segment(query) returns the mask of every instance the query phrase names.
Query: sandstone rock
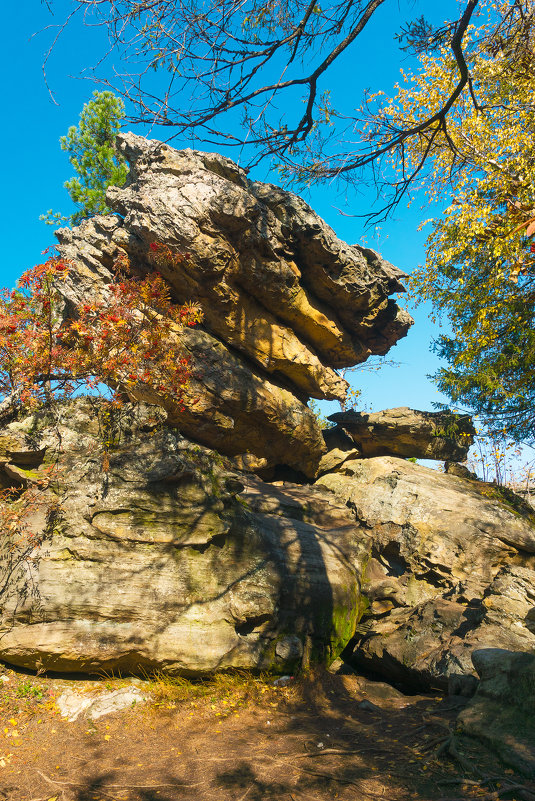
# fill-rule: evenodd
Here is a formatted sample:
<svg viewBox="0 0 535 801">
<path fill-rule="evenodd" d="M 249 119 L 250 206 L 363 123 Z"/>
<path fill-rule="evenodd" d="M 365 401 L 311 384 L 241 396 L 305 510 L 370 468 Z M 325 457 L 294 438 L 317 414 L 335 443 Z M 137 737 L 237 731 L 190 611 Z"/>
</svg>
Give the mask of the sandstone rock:
<svg viewBox="0 0 535 801">
<path fill-rule="evenodd" d="M 363 593 L 369 601 L 368 620 L 362 621 L 352 658 L 353 662 L 391 678 L 418 687 L 437 687 L 446 689 L 452 677 L 473 676 L 472 653 L 477 649 L 490 646 L 527 651 L 535 649 L 535 518 L 521 499 L 497 486 L 446 475 L 395 457 L 377 457 L 345 462 L 338 471 L 321 477 L 315 484 L 331 489 L 338 502 L 345 502 L 353 510 L 356 520 L 369 531 L 373 541 L 373 554 L 364 577 Z"/>
<path fill-rule="evenodd" d="M 470 471 L 466 465 L 453 461 L 446 460 L 444 466 L 444 470 L 446 474 L 454 475 L 463 478 L 474 480 L 478 480 L 477 474 L 472 471 Z"/>
<path fill-rule="evenodd" d="M 190 438 L 229 456 L 240 456 L 250 454 L 249 464 L 261 471 L 280 464 L 287 465 L 311 477 L 315 476 L 320 458 L 325 449 L 321 432 L 312 411 L 289 390 L 252 371 L 246 363 L 221 343 L 202 330 L 186 329 L 181 336 L 184 347 L 191 354 L 196 365 L 203 365 L 200 378 L 192 380 L 185 391 L 183 408 L 166 405 L 169 422 Z M 162 400 L 156 395 L 138 393 L 139 397 L 155 404 Z"/>
<path fill-rule="evenodd" d="M 234 457 L 247 452 L 272 465 L 289 464 L 312 478 L 324 448 L 316 420 L 306 405 L 307 397 L 343 399 L 347 385 L 335 369 L 364 361 L 370 354 L 385 353 L 408 329 L 413 321 L 388 295 L 402 290 L 402 273 L 369 249 L 344 244 L 301 198 L 274 186 L 250 181 L 239 167 L 220 155 L 173 148 L 129 133 L 119 136 L 119 146 L 130 163 L 130 176 L 126 186 L 108 188 L 107 203 L 119 216 L 95 217 L 75 229 L 58 231 L 60 254 L 76 263 L 76 273 L 69 285 L 62 287 L 68 304 L 106 292 L 115 256 L 127 252 L 133 273 L 142 274 L 151 268 L 150 245 L 158 241 L 190 255 L 182 264 L 159 265 L 178 302 L 200 301 L 204 312 L 203 330 L 188 331 L 181 339 L 199 367 L 200 378 L 186 399 L 187 413 L 178 420 L 184 434 Z"/>
<path fill-rule="evenodd" d="M 234 306 L 233 291 L 243 301 L 242 286 L 265 320 L 265 310 L 296 333 L 302 343 L 309 343 L 325 362 L 336 367 L 348 366 L 369 352 L 384 352 L 406 331 L 411 319 L 387 299 L 389 294 L 402 290 L 403 274 L 371 250 L 344 244 L 300 197 L 272 185 L 249 181 L 241 169 L 224 157 L 187 150 L 178 152 L 164 144 L 127 133 L 119 136 L 118 144 L 131 166 L 131 181 L 123 188 L 110 187 L 107 201 L 112 209 L 125 217 L 124 230 L 143 242 L 150 230 L 149 240 L 169 241 L 170 232 L 177 246 L 183 246 L 195 258 L 195 268 L 186 275 L 169 276 L 178 290 L 184 287 L 190 296 L 193 281 L 201 279 L 210 300 L 209 327 L 218 330 L 221 338 L 246 336 L 247 323 L 254 328 L 258 320 L 245 308 L 240 309 L 240 325 L 215 322 L 218 312 L 213 301 L 223 299 L 230 310 Z M 265 358 L 270 359 L 275 342 L 270 334 Z M 217 276 L 218 289 L 205 279 Z M 241 347 L 247 349 L 257 347 L 244 341 Z M 303 354 L 302 364 L 312 365 Z"/>
<path fill-rule="evenodd" d="M 109 469 L 103 469 L 97 401 L 82 398 L 63 408 L 59 420 L 49 425 L 45 417 L 37 415 L 9 426 L 5 434 L 30 432 L 47 453 L 60 453 L 53 496 L 61 501 L 53 516 L 43 517 L 32 542 L 4 536 L 0 558 L 0 659 L 15 665 L 67 672 L 119 671 L 137 673 L 155 668 L 188 675 L 201 675 L 231 667 L 293 671 L 306 651 L 315 661 L 335 658 L 352 636 L 360 611 L 360 571 L 369 554 L 370 539 L 326 490 L 287 485 L 272 487 L 251 474 L 240 474 L 228 469 L 225 459 L 184 439 L 176 430 L 164 425 L 159 408 L 123 409 L 112 436 L 115 446 L 109 451 Z"/>
<path fill-rule="evenodd" d="M 355 443 L 345 432 L 341 426 L 335 426 L 330 428 L 326 428 L 322 430 L 323 437 L 327 450 L 355 451 Z"/>
<path fill-rule="evenodd" d="M 351 410 L 330 415 L 329 419 L 341 426 L 351 437 L 361 450 L 364 457 L 391 455 L 429 459 L 461 461 L 465 460 L 469 448 L 473 443 L 475 433 L 470 416 L 441 412 L 425 412 L 413 410 L 406 407 L 400 407 L 373 413 L 361 413 Z"/>
<path fill-rule="evenodd" d="M 474 650 L 472 658 L 480 680 L 476 694 L 471 702 L 458 718 L 458 724 L 464 732 L 483 741 L 486 745 L 496 751 L 503 761 L 531 778 L 535 778 L 535 654 L 529 653 L 513 652 L 497 648 Z"/>
<path fill-rule="evenodd" d="M 328 450 L 322 457 L 319 464 L 317 472 L 317 476 L 338 470 L 345 461 L 357 459 L 362 456 L 362 452 L 340 426 L 336 426 L 331 428 L 323 429 L 322 433 L 325 444 Z"/>
<path fill-rule="evenodd" d="M 137 687 L 125 687 L 112 691 L 99 693 L 95 695 L 82 694 L 73 689 L 64 691 L 56 700 L 56 705 L 61 716 L 68 718 L 69 722 L 74 722 L 81 715 L 91 719 L 97 719 L 106 715 L 147 702 L 149 695 Z"/>
<path fill-rule="evenodd" d="M 17 487 L 27 487 L 32 484 L 38 483 L 46 478 L 39 468 L 45 457 L 46 449 L 36 449 L 24 446 L 24 439 L 15 431 L 9 436 L 0 436 L 0 488 Z"/>
<path fill-rule="evenodd" d="M 326 473 L 333 472 L 341 468 L 344 463 L 349 460 L 354 460 L 360 457 L 361 453 L 359 449 L 355 448 L 349 451 L 343 450 L 338 448 L 334 448 L 323 455 L 319 463 L 317 473 L 320 476 Z"/>
</svg>

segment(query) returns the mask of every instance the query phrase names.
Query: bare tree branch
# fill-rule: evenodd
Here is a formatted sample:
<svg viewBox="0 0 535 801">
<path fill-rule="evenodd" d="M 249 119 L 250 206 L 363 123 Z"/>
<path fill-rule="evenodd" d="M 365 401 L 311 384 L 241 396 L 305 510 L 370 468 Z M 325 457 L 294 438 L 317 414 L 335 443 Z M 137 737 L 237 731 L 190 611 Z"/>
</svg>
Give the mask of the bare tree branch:
<svg viewBox="0 0 535 801">
<path fill-rule="evenodd" d="M 407 25 L 398 37 L 402 48 L 420 52 L 449 43 L 459 77 L 451 92 L 427 118 L 412 123 L 376 117 L 374 131 L 363 134 L 363 120 L 357 116 L 344 117 L 333 110 L 332 117 L 358 132 L 358 141 L 337 154 L 332 152 L 333 141 L 345 132 L 330 133 L 321 122 L 332 115 L 324 95 L 326 77 L 335 62 L 351 49 L 379 8 L 395 0 L 325 0 L 320 6 L 310 0 L 91 0 L 76 0 L 74 9 L 58 29 L 50 50 L 58 47 L 57 40 L 74 16 L 82 16 L 86 25 L 105 28 L 110 46 L 90 76 L 120 94 L 130 104 L 130 122 L 173 128 L 172 138 L 185 135 L 210 144 L 252 148 L 249 167 L 268 157 L 282 164 L 288 178 L 304 182 L 340 178 L 355 180 L 366 167 L 376 174 L 377 166 L 387 154 L 397 153 L 403 162 L 408 142 L 421 140 L 423 159 L 414 167 L 403 172 L 402 180 L 391 186 L 391 196 L 375 217 L 385 216 L 401 200 L 423 169 L 439 138 L 451 146 L 454 157 L 461 160 L 467 156 L 456 151 L 447 129 L 447 118 L 459 99 L 467 96 L 480 114 L 486 110 L 478 103 L 463 42 L 478 5 L 478 0 L 467 0 L 459 17 L 434 29 L 423 17 Z M 497 17 L 488 45 L 507 51 L 510 29 L 528 14 L 529 0 L 513 0 L 506 13 Z M 283 114 L 277 110 L 279 99 L 292 106 Z M 106 72 L 107 60 L 113 53 L 115 66 Z M 305 89 L 304 99 L 295 93 Z"/>
</svg>

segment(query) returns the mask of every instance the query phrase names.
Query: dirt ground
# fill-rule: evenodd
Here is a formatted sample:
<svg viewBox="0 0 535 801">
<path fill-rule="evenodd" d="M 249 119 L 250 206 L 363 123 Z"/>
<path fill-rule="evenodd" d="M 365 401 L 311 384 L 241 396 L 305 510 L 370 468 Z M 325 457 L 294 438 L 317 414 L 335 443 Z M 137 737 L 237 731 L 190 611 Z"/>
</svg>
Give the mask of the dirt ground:
<svg viewBox="0 0 535 801">
<path fill-rule="evenodd" d="M 470 799 L 535 801 L 535 784 L 517 775 L 476 742 L 456 736 L 451 740 L 458 701 L 437 695 L 403 697 L 361 677 L 320 672 L 311 677 L 291 680 L 286 686 L 273 686 L 274 677 L 225 676 L 203 683 L 154 679 L 143 684 L 151 694 L 150 702 L 94 720 L 80 717 L 72 723 L 61 717 L 55 701 L 67 686 L 88 694 L 127 686 L 128 680 L 104 678 L 97 682 L 83 679 L 37 676 L 0 666 L 0 799 L 15 801 L 241 801 L 356 801 L 380 798 L 389 801 Z"/>
</svg>

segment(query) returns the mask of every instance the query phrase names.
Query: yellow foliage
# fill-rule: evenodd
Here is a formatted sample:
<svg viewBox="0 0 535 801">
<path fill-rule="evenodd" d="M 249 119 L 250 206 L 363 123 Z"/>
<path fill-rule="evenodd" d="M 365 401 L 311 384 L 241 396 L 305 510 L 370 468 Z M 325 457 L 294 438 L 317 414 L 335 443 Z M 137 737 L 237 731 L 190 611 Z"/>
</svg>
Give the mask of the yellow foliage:
<svg viewBox="0 0 535 801">
<path fill-rule="evenodd" d="M 524 0 L 524 12 L 507 31 L 507 36 L 491 36 L 498 17 L 506 20 L 511 4 L 502 0 L 482 0 L 483 22 L 468 29 L 463 47 L 471 76 L 470 92 L 460 93 L 443 126 L 441 121 L 405 143 L 402 164 L 391 154 L 391 165 L 402 183 L 409 174 L 416 174 L 428 200 L 445 206 L 439 218 L 432 221 L 432 231 L 427 240 L 427 262 L 412 275 L 410 286 L 415 301 L 431 300 L 436 314 L 448 317 L 453 329 L 453 337 L 441 336 L 436 350 L 449 361 L 450 369 L 439 371 L 439 386 L 455 401 L 462 401 L 483 414 L 515 422 L 515 410 L 523 406 L 524 423 L 515 434 L 533 433 L 532 392 L 535 343 L 533 304 L 535 297 L 535 255 L 530 247 L 535 229 L 535 161 L 532 144 L 535 133 L 535 0 Z M 411 73 L 404 71 L 391 99 L 380 99 L 370 131 L 389 121 L 402 130 L 427 120 L 451 95 L 459 79 L 459 67 L 448 47 L 421 54 L 419 68 Z"/>
</svg>

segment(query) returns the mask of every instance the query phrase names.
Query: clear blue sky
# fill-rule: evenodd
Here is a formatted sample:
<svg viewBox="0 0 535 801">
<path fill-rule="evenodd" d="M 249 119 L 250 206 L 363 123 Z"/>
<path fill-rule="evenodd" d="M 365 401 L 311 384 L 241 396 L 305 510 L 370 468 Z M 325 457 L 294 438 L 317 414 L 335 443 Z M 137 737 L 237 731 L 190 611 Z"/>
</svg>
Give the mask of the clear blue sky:
<svg viewBox="0 0 535 801">
<path fill-rule="evenodd" d="M 51 16 L 44 3 L 38 0 L 8 4 L 3 13 L 5 31 L 0 57 L 2 63 L 4 124 L 0 132 L 3 161 L 4 188 L 1 197 L 4 232 L 4 256 L 0 285 L 12 285 L 21 272 L 41 260 L 41 252 L 55 241 L 52 228 L 39 221 L 39 215 L 49 209 L 70 214 L 69 198 L 62 183 L 73 174 L 66 156 L 59 148 L 59 139 L 78 118 L 83 105 L 97 86 L 79 76 L 84 68 L 92 64 L 101 52 L 102 40 L 97 31 L 73 25 L 61 39 L 47 64 L 47 80 L 54 93 L 55 101 L 51 98 L 42 74 L 43 57 L 54 36 L 54 30 L 44 28 L 61 22 L 76 4 L 73 0 L 52 0 L 56 16 Z M 392 0 L 383 7 L 355 48 L 327 79 L 335 104 L 357 105 L 362 87 L 389 91 L 398 78 L 401 61 L 407 66 L 407 59 L 397 51 L 393 35 L 407 19 L 425 13 L 435 20 L 453 17 L 457 12 L 456 0 L 436 0 L 432 6 L 423 0 Z M 384 368 L 378 373 L 358 373 L 353 382 L 363 389 L 363 403 L 374 409 L 403 405 L 429 410 L 433 401 L 445 401 L 425 375 L 436 370 L 438 363 L 428 346 L 438 331 L 430 322 L 426 310 L 420 307 L 413 315 L 417 322 L 406 338 L 388 354 L 401 364 L 398 368 Z M 416 202 L 410 209 L 400 208 L 393 219 L 374 232 L 365 234 L 367 244 L 408 273 L 424 260 L 424 233 L 416 231 L 419 221 L 431 215 Z M 342 238 L 350 242 L 363 242 L 364 234 L 359 220 L 339 213 L 340 208 L 348 215 L 373 203 L 373 194 L 350 195 L 333 185 L 312 191 L 306 198 Z M 277 180 L 260 166 L 252 177 L 261 180 Z"/>
</svg>

